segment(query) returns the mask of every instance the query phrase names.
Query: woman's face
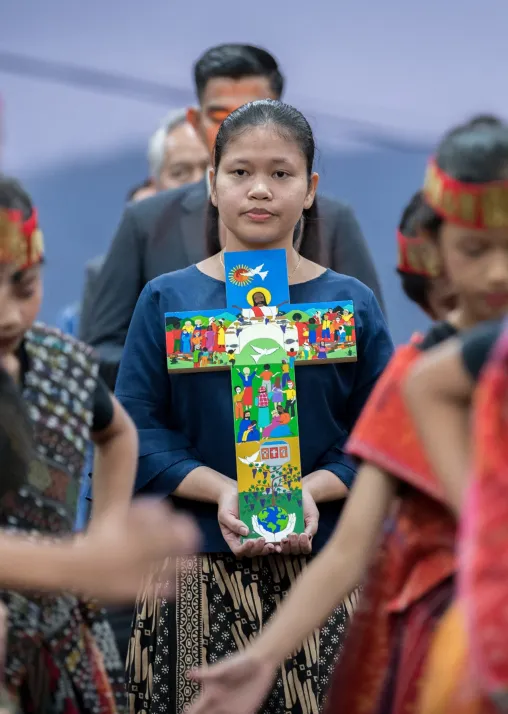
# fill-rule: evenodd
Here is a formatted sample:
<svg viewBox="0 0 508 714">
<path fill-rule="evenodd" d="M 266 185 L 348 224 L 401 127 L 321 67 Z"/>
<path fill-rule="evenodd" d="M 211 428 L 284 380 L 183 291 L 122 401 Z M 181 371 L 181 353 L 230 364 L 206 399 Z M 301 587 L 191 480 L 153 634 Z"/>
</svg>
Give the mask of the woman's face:
<svg viewBox="0 0 508 714">
<path fill-rule="evenodd" d="M 0 265 L 0 359 L 16 352 L 26 332 L 32 325 L 36 318 L 39 311 L 42 299 L 42 289 L 41 266 L 37 265 L 18 272 L 12 265 Z"/>
<path fill-rule="evenodd" d="M 226 242 L 233 239 L 246 249 L 269 247 L 288 247 L 292 245 L 294 229 L 301 217 L 303 210 L 311 207 L 319 180 L 317 174 L 313 174 L 309 182 L 305 158 L 296 142 L 283 136 L 271 125 L 248 128 L 241 132 L 230 141 L 223 154 L 217 172 L 211 172 L 211 199 L 218 209 L 220 218 L 226 229 Z"/>
<path fill-rule="evenodd" d="M 457 292 L 458 305 L 465 310 L 467 319 L 472 323 L 501 317 L 508 312 L 508 228 L 490 229 L 474 229 L 462 227 L 446 221 L 440 231 L 440 247 L 444 270 L 452 287 Z"/>
</svg>

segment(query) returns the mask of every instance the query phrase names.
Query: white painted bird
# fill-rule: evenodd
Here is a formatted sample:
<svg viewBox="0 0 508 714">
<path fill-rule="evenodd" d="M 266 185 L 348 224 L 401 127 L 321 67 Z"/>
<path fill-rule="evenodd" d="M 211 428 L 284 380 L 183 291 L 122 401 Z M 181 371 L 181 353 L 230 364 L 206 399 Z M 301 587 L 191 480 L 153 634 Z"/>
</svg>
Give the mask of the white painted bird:
<svg viewBox="0 0 508 714">
<path fill-rule="evenodd" d="M 253 277 L 257 275 L 259 275 L 264 282 L 265 277 L 267 276 L 269 271 L 263 271 L 262 273 L 262 268 L 264 267 L 264 263 L 252 269 L 250 269 L 244 274 L 248 277 Z"/>
<path fill-rule="evenodd" d="M 252 344 L 252 349 L 258 354 L 251 354 L 252 358 L 257 365 L 261 357 L 268 356 L 272 354 L 277 351 L 277 348 L 260 348 Z"/>
<path fill-rule="evenodd" d="M 238 457 L 241 462 L 248 465 L 253 465 L 257 462 L 259 457 L 260 451 L 259 451 L 254 454 L 250 456 L 244 457 L 246 458 Z"/>
</svg>

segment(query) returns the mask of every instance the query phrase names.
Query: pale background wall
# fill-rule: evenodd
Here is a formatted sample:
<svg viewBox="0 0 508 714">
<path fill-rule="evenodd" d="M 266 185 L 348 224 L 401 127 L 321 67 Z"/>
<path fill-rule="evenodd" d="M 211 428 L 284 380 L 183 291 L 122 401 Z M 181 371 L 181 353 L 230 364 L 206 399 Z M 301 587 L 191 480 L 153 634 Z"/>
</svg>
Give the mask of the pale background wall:
<svg viewBox="0 0 508 714">
<path fill-rule="evenodd" d="M 383 282 L 394 337 L 399 342 L 424 321 L 402 298 L 394 272 L 394 229 L 403 203 L 420 183 L 426 158 L 439 134 L 451 124 L 481 110 L 508 115 L 503 71 L 508 55 L 505 31 L 508 24 L 508 6 L 498 0 L 452 0 L 419 4 L 399 0 L 309 1 L 305 0 L 259 0 L 253 5 L 231 0 L 181 2 L 153 0 L 144 3 L 131 0 L 21 0 L 15 3 L 1 2 L 0 63 L 0 95 L 3 103 L 1 168 L 23 179 L 39 206 L 49 251 L 43 318 L 53 320 L 61 306 L 80 297 L 84 261 L 105 250 L 119 219 L 126 191 L 145 176 L 146 140 L 166 110 L 193 102 L 190 65 L 205 47 L 224 41 L 246 41 L 264 46 L 278 57 L 288 79 L 286 98 L 305 112 L 316 130 L 320 151 L 319 167 L 326 193 L 352 202 L 371 246 Z"/>
</svg>

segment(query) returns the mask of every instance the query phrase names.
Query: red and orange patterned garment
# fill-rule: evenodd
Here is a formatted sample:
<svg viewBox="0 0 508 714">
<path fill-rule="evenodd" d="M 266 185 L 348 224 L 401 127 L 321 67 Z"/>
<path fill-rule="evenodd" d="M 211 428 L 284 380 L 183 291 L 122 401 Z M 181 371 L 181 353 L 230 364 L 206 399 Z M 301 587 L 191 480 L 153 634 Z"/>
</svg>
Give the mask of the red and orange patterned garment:
<svg viewBox="0 0 508 714">
<path fill-rule="evenodd" d="M 455 564 L 454 548 L 456 532 L 455 521 L 447 507 L 442 489 L 432 473 L 401 395 L 401 386 L 408 371 L 421 354 L 421 350 L 434 345 L 455 333 L 452 327 L 444 323 L 434 327 L 425 338 L 417 336 L 407 345 L 399 348 L 379 381 L 348 442 L 348 451 L 363 460 L 378 466 L 399 481 L 397 505 L 385 524 L 382 543 L 365 585 L 363 599 L 353 621 L 343 655 L 330 693 L 328 711 L 352 714 L 408 714 L 415 710 L 426 657 L 435 626 L 447 608 L 453 595 Z"/>
</svg>

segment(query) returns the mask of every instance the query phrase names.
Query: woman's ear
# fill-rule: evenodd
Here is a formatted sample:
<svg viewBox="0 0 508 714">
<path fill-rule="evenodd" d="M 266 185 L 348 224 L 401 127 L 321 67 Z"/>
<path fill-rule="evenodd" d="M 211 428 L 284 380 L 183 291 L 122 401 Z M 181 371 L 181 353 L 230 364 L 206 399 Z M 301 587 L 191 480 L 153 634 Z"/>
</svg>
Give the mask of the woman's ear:
<svg viewBox="0 0 508 714">
<path fill-rule="evenodd" d="M 210 199 L 213 205 L 217 208 L 217 198 L 215 184 L 215 172 L 214 168 L 210 168 L 208 175 L 210 190 Z"/>
<path fill-rule="evenodd" d="M 315 171 L 311 176 L 309 183 L 308 191 L 304 203 L 304 209 L 307 210 L 311 207 L 314 201 L 319 181 L 319 176 Z"/>
</svg>

